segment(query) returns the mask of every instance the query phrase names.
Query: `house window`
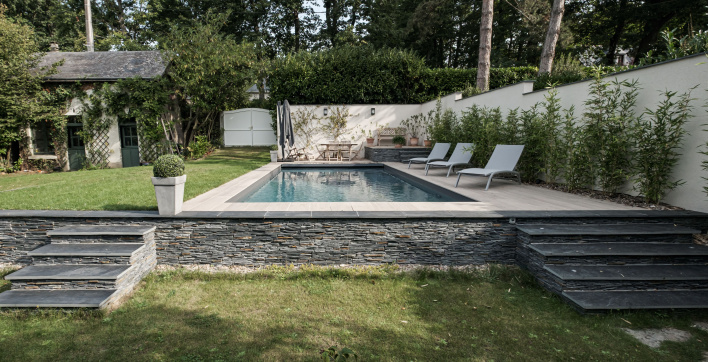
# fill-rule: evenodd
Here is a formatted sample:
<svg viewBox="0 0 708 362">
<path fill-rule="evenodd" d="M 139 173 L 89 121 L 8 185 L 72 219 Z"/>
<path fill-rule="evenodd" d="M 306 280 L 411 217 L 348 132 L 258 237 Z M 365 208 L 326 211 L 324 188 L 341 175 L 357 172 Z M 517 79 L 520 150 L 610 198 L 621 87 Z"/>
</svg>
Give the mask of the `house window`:
<svg viewBox="0 0 708 362">
<path fill-rule="evenodd" d="M 38 121 L 32 128 L 32 138 L 33 150 L 35 155 L 54 155 L 54 146 L 50 131 L 51 127 L 48 121 Z"/>
<path fill-rule="evenodd" d="M 83 130 L 81 125 L 75 125 L 71 124 L 67 127 L 68 139 L 68 148 L 84 148 L 84 142 L 79 133 Z"/>
</svg>

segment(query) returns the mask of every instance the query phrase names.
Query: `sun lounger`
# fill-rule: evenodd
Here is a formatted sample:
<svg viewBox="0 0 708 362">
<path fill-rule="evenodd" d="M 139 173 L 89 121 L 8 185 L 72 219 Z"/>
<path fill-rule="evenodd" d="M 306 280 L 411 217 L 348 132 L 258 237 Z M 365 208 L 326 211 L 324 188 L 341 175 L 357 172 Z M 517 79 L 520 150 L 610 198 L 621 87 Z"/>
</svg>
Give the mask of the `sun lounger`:
<svg viewBox="0 0 708 362">
<path fill-rule="evenodd" d="M 409 160 L 408 168 L 410 169 L 411 163 L 427 163 L 433 161 L 445 160 L 444 159 L 450 147 L 451 143 L 436 143 L 429 155 L 426 157 L 413 158 Z"/>
<path fill-rule="evenodd" d="M 478 168 L 469 168 L 458 171 L 458 178 L 455 187 L 458 186 L 461 175 L 475 175 L 489 177 L 485 190 L 488 190 L 493 177 L 498 174 L 515 174 L 520 184 L 520 174 L 514 170 L 519 160 L 525 145 L 497 145 L 484 169 Z"/>
<path fill-rule="evenodd" d="M 430 167 L 448 167 L 448 172 L 446 177 L 449 177 L 453 167 L 461 165 L 468 164 L 472 156 L 472 151 L 473 143 L 458 143 L 451 156 L 447 161 L 438 161 L 428 162 L 425 169 L 427 175 Z"/>
</svg>

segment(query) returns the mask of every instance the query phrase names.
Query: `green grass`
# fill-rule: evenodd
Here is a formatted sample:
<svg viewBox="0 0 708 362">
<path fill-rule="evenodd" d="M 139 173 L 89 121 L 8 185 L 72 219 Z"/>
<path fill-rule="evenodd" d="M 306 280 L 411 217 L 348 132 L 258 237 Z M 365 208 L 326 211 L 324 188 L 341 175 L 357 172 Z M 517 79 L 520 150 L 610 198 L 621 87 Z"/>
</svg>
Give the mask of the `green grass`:
<svg viewBox="0 0 708 362">
<path fill-rule="evenodd" d="M 78 210 L 156 210 L 157 206 L 153 187 L 150 179 L 152 175 L 152 167 L 134 167 L 128 168 L 70 172 L 60 172 L 48 174 L 30 174 L 18 173 L 0 176 L 0 204 L 2 209 Z M 192 198 L 263 165 L 269 161 L 268 147 L 230 148 L 218 150 L 210 156 L 202 160 L 186 162 L 187 181 L 185 187 L 185 201 Z"/>
<path fill-rule="evenodd" d="M 97 312 L 0 312 L 0 348 L 3 360 L 263 360 L 271 361 L 318 360 L 319 351 L 334 345 L 353 349 L 362 361 L 455 361 L 460 360 L 483 361 L 613 360 L 656 361 L 699 360 L 707 348 L 708 333 L 692 327 L 693 321 L 708 321 L 708 313 L 702 311 L 680 312 L 639 312 L 584 316 L 577 313 L 557 298 L 539 289 L 526 273 L 510 267 L 494 267 L 490 270 L 468 274 L 457 272 L 422 272 L 403 274 L 381 268 L 352 271 L 313 268 L 303 271 L 274 268 L 258 274 L 207 274 L 191 272 L 152 273 L 133 297 L 115 312 L 107 315 Z M 620 328 L 659 328 L 668 326 L 688 331 L 694 336 L 686 343 L 666 342 L 657 350 L 646 347 L 624 333 Z"/>
</svg>

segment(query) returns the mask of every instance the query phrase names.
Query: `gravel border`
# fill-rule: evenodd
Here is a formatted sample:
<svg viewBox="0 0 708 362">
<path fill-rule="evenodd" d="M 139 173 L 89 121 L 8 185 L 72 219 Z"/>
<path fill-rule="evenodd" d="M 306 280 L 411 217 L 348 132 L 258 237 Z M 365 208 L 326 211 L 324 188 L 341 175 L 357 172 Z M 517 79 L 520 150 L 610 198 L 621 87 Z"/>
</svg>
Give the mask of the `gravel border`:
<svg viewBox="0 0 708 362">
<path fill-rule="evenodd" d="M 596 190 L 586 189 L 570 190 L 567 186 L 562 184 L 532 183 L 528 183 L 529 185 L 568 193 L 587 197 L 597 199 L 614 202 L 620 204 L 652 210 L 686 210 L 680 207 L 670 205 L 665 203 L 653 204 L 646 201 L 644 197 L 631 195 L 620 193 L 612 193 Z"/>
</svg>

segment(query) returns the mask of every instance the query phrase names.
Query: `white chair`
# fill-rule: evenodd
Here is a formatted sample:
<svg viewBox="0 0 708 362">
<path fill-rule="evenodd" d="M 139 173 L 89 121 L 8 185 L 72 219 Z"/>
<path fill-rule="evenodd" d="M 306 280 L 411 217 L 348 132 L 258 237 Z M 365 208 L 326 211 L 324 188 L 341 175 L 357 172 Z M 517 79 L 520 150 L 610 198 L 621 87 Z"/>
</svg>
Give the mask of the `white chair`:
<svg viewBox="0 0 708 362">
<path fill-rule="evenodd" d="M 473 143 L 458 143 L 451 156 L 447 161 L 438 161 L 428 162 L 425 169 L 427 175 L 430 167 L 448 167 L 448 172 L 446 177 L 450 177 L 449 176 L 454 166 L 468 164 L 472 156 Z"/>
<path fill-rule="evenodd" d="M 436 143 L 428 156 L 429 157 L 410 158 L 408 167 L 409 169 L 412 163 L 427 163 L 433 161 L 445 160 L 444 159 L 450 147 L 451 143 Z"/>
<path fill-rule="evenodd" d="M 520 174 L 514 170 L 519 160 L 525 145 L 496 145 L 496 146 L 487 164 L 484 169 L 476 168 L 469 168 L 458 171 L 458 178 L 455 187 L 458 186 L 461 175 L 475 175 L 489 177 L 485 190 L 488 190 L 493 177 L 498 174 L 512 174 L 516 176 L 519 183 L 521 183 Z"/>
</svg>

